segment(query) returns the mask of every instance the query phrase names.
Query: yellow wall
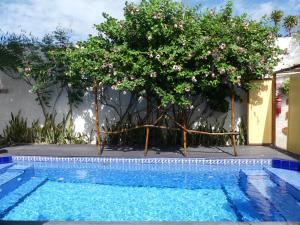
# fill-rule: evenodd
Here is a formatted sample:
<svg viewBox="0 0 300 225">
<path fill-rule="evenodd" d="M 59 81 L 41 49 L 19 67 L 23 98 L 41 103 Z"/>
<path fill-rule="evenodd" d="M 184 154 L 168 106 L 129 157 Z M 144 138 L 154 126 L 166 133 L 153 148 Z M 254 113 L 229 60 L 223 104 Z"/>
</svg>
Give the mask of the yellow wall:
<svg viewBox="0 0 300 225">
<path fill-rule="evenodd" d="M 259 80 L 257 81 L 253 81 L 257 87 L 249 91 L 248 115 L 248 144 L 272 144 L 272 80 Z"/>
<path fill-rule="evenodd" d="M 287 146 L 289 151 L 299 154 L 300 154 L 300 74 L 296 74 L 298 75 L 291 76 L 290 79 L 289 103 L 289 109 L 288 128 L 288 142 Z"/>
</svg>

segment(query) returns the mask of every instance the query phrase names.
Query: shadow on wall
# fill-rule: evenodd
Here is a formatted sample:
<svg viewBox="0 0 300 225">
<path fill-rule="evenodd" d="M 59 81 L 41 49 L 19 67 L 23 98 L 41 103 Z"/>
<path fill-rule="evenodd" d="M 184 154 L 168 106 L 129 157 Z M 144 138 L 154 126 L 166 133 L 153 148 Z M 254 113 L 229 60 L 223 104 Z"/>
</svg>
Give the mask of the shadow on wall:
<svg viewBox="0 0 300 225">
<path fill-rule="evenodd" d="M 8 94 L 0 94 L 0 130 L 1 134 L 5 126 L 11 118 L 11 113 L 16 114 L 21 110 L 23 117 L 27 119 L 28 124 L 31 125 L 33 120 L 39 119 L 40 123 L 43 124 L 44 118 L 41 108 L 35 100 L 36 96 L 30 90 L 31 87 L 26 84 L 23 80 L 15 79 L 3 74 L 0 74 L 0 79 L 3 86 L 8 89 Z M 87 91 L 83 98 L 83 102 L 79 104 L 77 108 L 73 107 L 73 119 L 75 128 L 75 132 L 83 133 L 89 136 L 92 143 L 95 143 L 95 122 L 94 99 L 94 95 L 92 91 Z M 113 91 L 109 88 L 106 88 L 106 100 L 108 104 L 104 106 L 102 98 L 102 104 L 100 104 L 100 123 L 101 127 L 111 126 L 111 124 L 107 124 L 107 120 L 112 123 L 116 122 L 120 119 L 120 115 L 124 114 L 130 101 L 130 93 Z M 66 91 L 60 93 L 58 88 L 54 89 L 56 94 L 54 97 L 59 96 L 58 99 L 52 99 L 50 102 L 51 106 L 55 103 L 55 109 L 49 108 L 49 112 L 57 112 L 56 122 L 61 122 L 63 118 L 67 115 L 70 109 Z M 230 115 L 215 112 L 208 115 L 208 119 L 213 125 L 216 120 L 216 118 L 220 120 L 226 116 L 225 129 L 230 130 Z M 236 121 L 237 127 L 245 113 L 244 105 L 246 101 L 236 104 Z M 203 112 L 204 105 L 199 105 L 200 108 L 195 109 L 194 115 L 192 116 L 190 124 L 192 128 L 194 122 L 199 122 Z M 146 101 L 143 99 L 137 103 L 136 110 L 140 111 L 140 115 L 143 119 L 145 116 Z"/>
</svg>

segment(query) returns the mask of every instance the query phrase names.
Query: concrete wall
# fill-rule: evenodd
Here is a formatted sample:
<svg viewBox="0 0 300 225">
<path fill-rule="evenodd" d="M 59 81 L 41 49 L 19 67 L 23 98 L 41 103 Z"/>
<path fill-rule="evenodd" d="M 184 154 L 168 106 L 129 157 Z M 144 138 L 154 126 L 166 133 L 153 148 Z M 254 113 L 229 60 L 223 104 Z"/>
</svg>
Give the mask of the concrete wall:
<svg viewBox="0 0 300 225">
<path fill-rule="evenodd" d="M 258 87 L 249 91 L 248 117 L 248 144 L 272 144 L 272 80 L 261 80 L 252 82 Z"/>
<path fill-rule="evenodd" d="M 299 136 L 300 132 L 300 83 L 300 72 L 299 74 L 291 76 L 290 79 L 289 103 L 289 108 L 288 129 L 288 145 L 287 143 L 288 150 L 293 152 L 297 154 L 300 154 L 300 140 Z"/>
<path fill-rule="evenodd" d="M 275 128 L 275 145 L 280 148 L 285 149 L 287 149 L 287 139 L 288 119 L 288 112 L 289 108 L 288 103 L 288 96 L 286 95 L 282 95 L 279 91 L 279 89 L 285 80 L 289 80 L 289 76 L 287 75 L 281 74 L 283 75 L 277 75 L 276 84 L 276 96 L 280 96 L 282 100 L 281 109 L 281 113 L 276 113 L 275 122 L 276 123 Z"/>
<path fill-rule="evenodd" d="M 35 100 L 36 96 L 30 90 L 31 88 L 24 81 L 12 78 L 0 72 L 0 83 L 3 88 L 8 89 L 8 93 L 6 94 L 0 93 L 0 134 L 10 118 L 11 113 L 17 114 L 20 109 L 23 116 L 28 119 L 28 124 L 31 124 L 33 120 L 39 119 L 42 124 L 44 116 L 43 116 L 41 108 Z M 75 125 L 75 131 L 77 132 L 84 133 L 89 135 L 92 134 L 93 143 L 95 142 L 94 127 L 95 122 L 94 105 L 94 97 L 92 91 L 86 91 L 83 101 L 78 107 L 73 109 L 73 117 Z M 49 113 L 55 110 L 57 112 L 56 121 L 60 122 L 64 116 L 66 116 L 70 108 L 68 104 L 66 92 L 63 92 L 57 101 L 55 109 L 49 108 L 47 109 Z M 106 107 L 102 105 L 100 112 L 100 121 L 103 126 L 106 118 L 112 121 L 118 120 L 118 117 L 112 108 Z M 110 100 L 120 103 L 121 107 L 124 109 L 129 101 L 129 93 L 118 93 L 110 91 Z M 246 113 L 246 101 L 236 103 L 236 130 L 243 119 L 246 123 L 245 117 Z M 229 130 L 231 129 L 231 123 L 230 112 L 227 114 L 219 113 L 214 113 L 210 114 L 209 119 L 213 125 L 216 119 L 220 120 L 226 116 L 225 128 Z M 202 104 L 196 109 L 192 119 L 195 124 L 200 120 L 196 119 L 201 115 L 205 105 Z M 240 95 L 245 99 L 245 93 L 240 92 Z M 140 105 L 145 105 L 145 101 L 141 101 Z M 56 95 L 60 90 L 56 90 Z M 54 100 L 50 104 L 52 107 Z M 54 99 L 57 97 L 54 94 Z"/>
<path fill-rule="evenodd" d="M 287 54 L 282 56 L 281 59 L 280 63 L 275 67 L 275 71 L 278 71 L 282 69 L 289 68 L 295 65 L 299 65 L 300 63 L 300 36 L 295 34 L 293 37 L 286 37 L 278 38 L 277 44 L 281 49 L 286 50 L 287 50 Z"/>
</svg>

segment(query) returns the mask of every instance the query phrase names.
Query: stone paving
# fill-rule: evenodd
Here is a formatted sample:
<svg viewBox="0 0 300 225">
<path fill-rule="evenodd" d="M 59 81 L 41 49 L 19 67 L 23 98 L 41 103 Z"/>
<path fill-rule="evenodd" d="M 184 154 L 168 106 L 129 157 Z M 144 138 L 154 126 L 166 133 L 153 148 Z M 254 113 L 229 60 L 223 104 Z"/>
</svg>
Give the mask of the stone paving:
<svg viewBox="0 0 300 225">
<path fill-rule="evenodd" d="M 27 155 L 50 156 L 81 156 L 94 157 L 98 156 L 97 150 L 95 145 L 23 145 L 19 146 L 13 146 L 0 149 L 1 153 L 13 155 Z M 265 146 L 240 146 L 238 157 L 241 158 L 277 158 L 295 160 L 300 160 L 300 156 L 292 155 L 286 151 L 280 150 Z M 195 158 L 233 158 L 233 149 L 230 147 L 188 147 L 188 157 Z M 120 157 L 137 158 L 144 157 L 143 147 L 109 146 L 105 146 L 102 155 L 104 157 Z M 153 147 L 149 149 L 147 157 L 183 157 L 183 149 L 179 147 L 171 147 L 157 148 Z"/>
</svg>

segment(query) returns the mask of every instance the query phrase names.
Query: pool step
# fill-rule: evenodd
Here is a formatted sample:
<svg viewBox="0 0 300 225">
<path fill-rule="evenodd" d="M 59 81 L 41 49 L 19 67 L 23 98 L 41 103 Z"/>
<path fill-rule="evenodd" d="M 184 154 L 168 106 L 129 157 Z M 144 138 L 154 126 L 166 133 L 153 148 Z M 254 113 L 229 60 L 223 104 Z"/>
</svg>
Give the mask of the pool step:
<svg viewBox="0 0 300 225">
<path fill-rule="evenodd" d="M 288 170 L 284 169 L 272 168 L 265 168 L 265 170 L 271 178 L 273 182 L 274 182 L 279 185 L 282 189 L 284 189 L 293 196 L 299 201 L 300 201 L 300 172 L 298 171 Z"/>
<path fill-rule="evenodd" d="M 14 164 L 7 167 L 6 167 L 4 172 L 0 173 L 0 199 L 6 195 L 8 193 L 12 191 L 27 181 L 34 175 L 34 171 L 32 166 L 25 166 Z"/>
<path fill-rule="evenodd" d="M 231 186 L 232 185 L 223 185 L 222 188 L 226 195 L 229 201 L 229 203 L 230 201 L 234 207 L 235 205 L 235 210 L 240 218 L 243 222 L 259 222 L 263 219 L 262 215 L 258 214 L 257 210 L 251 201 L 239 187 L 235 185 Z"/>
<path fill-rule="evenodd" d="M 300 214 L 294 212 L 300 212 L 300 203 L 291 195 L 287 191 L 283 189 L 272 181 L 268 173 L 264 171 L 260 170 L 240 170 L 240 183 L 242 188 L 248 196 L 252 199 L 257 203 L 257 207 L 264 211 L 269 218 L 266 218 L 266 220 L 277 221 L 285 221 L 283 220 L 292 221 L 300 221 Z"/>
<path fill-rule="evenodd" d="M 28 196 L 47 181 L 48 180 L 44 178 L 40 178 L 34 177 L 29 180 L 8 194 L 3 197 L 0 202 L 0 219 L 4 217 L 8 212 L 21 202 Z"/>
<path fill-rule="evenodd" d="M 13 165 L 15 164 L 12 163 L 8 163 L 4 164 L 0 164 L 0 174 L 5 172 L 7 169 Z"/>
</svg>

